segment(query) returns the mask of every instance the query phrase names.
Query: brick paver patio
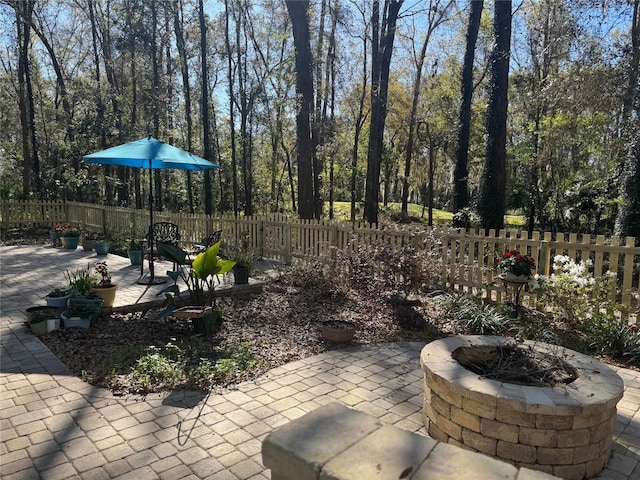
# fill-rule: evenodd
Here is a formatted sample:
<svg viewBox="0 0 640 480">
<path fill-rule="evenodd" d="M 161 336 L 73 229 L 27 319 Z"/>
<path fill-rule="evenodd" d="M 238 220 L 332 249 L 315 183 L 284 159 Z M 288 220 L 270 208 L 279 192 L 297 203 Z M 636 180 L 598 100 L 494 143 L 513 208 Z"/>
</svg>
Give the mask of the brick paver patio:
<svg viewBox="0 0 640 480">
<path fill-rule="evenodd" d="M 255 381 L 242 384 L 235 390 L 221 395 L 208 395 L 198 392 L 177 392 L 139 397 L 115 397 L 108 391 L 90 386 L 73 375 L 23 324 L 25 307 L 44 303 L 43 296 L 63 278 L 63 271 L 96 263 L 96 254 L 78 250 L 73 252 L 46 246 L 0 247 L 0 471 L 3 479 L 168 479 L 270 479 L 261 462 L 261 440 L 273 429 L 335 400 L 375 416 L 382 422 L 425 435 L 421 417 L 422 393 L 422 372 L 418 361 L 422 343 L 400 343 L 348 348 L 324 353 L 274 369 Z M 625 394 L 618 407 L 614 454 L 599 479 L 640 479 L 640 372 L 616 368 L 625 383 Z M 107 261 L 119 285 L 116 306 L 152 301 L 163 286 L 148 287 L 135 284 L 139 271 L 125 259 L 109 254 Z"/>
</svg>

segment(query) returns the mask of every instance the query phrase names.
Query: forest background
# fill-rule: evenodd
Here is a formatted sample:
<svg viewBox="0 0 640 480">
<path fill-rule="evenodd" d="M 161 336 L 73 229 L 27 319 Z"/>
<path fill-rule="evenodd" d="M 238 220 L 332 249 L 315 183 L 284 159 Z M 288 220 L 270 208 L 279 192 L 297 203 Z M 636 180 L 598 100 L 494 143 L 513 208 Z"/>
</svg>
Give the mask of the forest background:
<svg viewBox="0 0 640 480">
<path fill-rule="evenodd" d="M 334 201 L 351 202 L 351 219 L 377 220 L 378 203 L 400 202 L 406 214 L 408 203 L 426 204 L 460 213 L 465 221 L 477 209 L 482 227 L 499 227 L 505 210 L 526 215 L 528 229 L 640 236 L 640 75 L 640 0 L 532 0 L 491 2 L 444 0 L 385 1 L 335 0 L 291 1 L 269 0 L 0 0 L 0 197 L 43 200 L 62 199 L 146 208 L 149 172 L 121 167 L 83 164 L 84 154 L 151 135 L 221 165 L 217 172 L 154 171 L 155 208 L 183 212 L 251 214 L 286 211 L 304 218 L 334 217 Z M 492 198 L 500 200 L 498 224 L 491 224 Z"/>
</svg>

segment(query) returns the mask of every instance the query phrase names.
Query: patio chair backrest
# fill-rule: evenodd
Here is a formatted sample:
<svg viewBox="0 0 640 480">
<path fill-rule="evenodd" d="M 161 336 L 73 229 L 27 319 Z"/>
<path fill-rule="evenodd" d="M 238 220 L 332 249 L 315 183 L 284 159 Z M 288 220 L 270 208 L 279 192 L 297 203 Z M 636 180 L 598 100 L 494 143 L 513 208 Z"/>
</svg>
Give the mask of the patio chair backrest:
<svg viewBox="0 0 640 480">
<path fill-rule="evenodd" d="M 178 225 L 168 222 L 159 222 L 152 225 L 154 245 L 156 245 L 159 243 L 168 243 L 173 245 L 177 245 L 181 237 L 179 231 Z"/>
<path fill-rule="evenodd" d="M 207 238 L 205 245 L 207 248 L 219 242 L 221 238 L 222 233 L 222 229 L 219 229 L 210 234 Z"/>
</svg>

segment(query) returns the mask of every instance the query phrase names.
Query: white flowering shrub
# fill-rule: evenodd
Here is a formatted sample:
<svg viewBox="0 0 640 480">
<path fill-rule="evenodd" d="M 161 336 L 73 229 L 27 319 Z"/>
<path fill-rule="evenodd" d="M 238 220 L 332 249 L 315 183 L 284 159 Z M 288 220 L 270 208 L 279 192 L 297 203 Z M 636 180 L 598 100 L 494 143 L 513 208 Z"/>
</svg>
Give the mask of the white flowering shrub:
<svg viewBox="0 0 640 480">
<path fill-rule="evenodd" d="M 577 263 L 567 255 L 556 255 L 553 260 L 553 272 L 550 276 L 536 275 L 533 286 L 538 292 L 538 304 L 540 308 L 550 311 L 555 314 L 561 319 L 574 323 L 588 320 L 595 312 L 612 312 L 620 307 L 615 302 L 617 289 L 615 272 L 607 272 L 604 276 L 595 278 L 590 271 L 593 263 L 588 259 Z"/>
</svg>

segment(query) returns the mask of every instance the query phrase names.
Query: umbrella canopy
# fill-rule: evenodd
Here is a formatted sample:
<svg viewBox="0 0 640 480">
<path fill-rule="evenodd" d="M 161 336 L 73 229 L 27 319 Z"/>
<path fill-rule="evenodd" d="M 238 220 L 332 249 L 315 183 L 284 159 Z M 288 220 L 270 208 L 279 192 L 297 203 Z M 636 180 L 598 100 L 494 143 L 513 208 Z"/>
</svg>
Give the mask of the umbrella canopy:
<svg viewBox="0 0 640 480">
<path fill-rule="evenodd" d="M 218 168 L 218 165 L 190 153 L 149 136 L 144 138 L 87 155 L 82 158 L 87 163 L 93 163 L 124 166 L 145 169 L 173 169 L 198 171 Z M 151 252 L 149 259 L 149 266 L 150 278 L 142 280 L 142 270 L 140 284 L 152 284 L 161 283 L 166 280 L 155 279 L 153 260 L 153 196 L 152 192 L 153 186 L 152 175 L 149 175 L 150 179 L 149 186 L 149 199 L 150 223 L 148 236 L 150 244 Z"/>
<path fill-rule="evenodd" d="M 85 163 L 94 163 L 125 166 L 136 168 L 157 169 L 202 170 L 218 168 L 218 165 L 152 137 L 148 137 L 90 154 L 83 157 Z"/>
</svg>

